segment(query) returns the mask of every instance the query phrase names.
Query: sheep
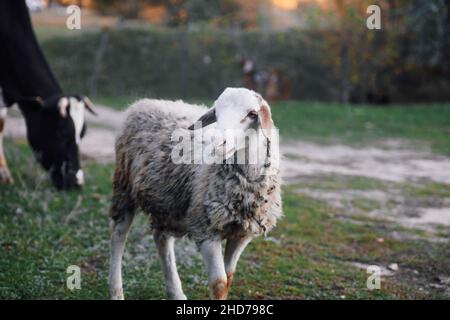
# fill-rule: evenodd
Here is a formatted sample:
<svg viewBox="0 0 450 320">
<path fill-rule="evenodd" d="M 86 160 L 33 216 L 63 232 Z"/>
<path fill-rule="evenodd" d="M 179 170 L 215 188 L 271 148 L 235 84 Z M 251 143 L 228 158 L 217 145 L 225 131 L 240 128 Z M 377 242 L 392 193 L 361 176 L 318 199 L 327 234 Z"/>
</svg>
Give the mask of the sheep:
<svg viewBox="0 0 450 320">
<path fill-rule="evenodd" d="M 256 92 L 242 88 L 227 88 L 218 98 L 211 109 L 185 103 L 180 101 L 150 100 L 146 99 L 138 101 L 127 110 L 126 119 L 116 141 L 116 162 L 113 180 L 113 192 L 110 215 L 112 229 L 109 286 L 111 299 L 123 299 L 121 263 L 127 236 L 137 208 L 149 215 L 154 238 L 164 274 L 167 294 L 170 299 L 186 299 L 177 270 L 174 251 L 174 242 L 177 237 L 187 236 L 195 242 L 206 266 L 211 299 L 226 299 L 234 276 L 238 260 L 244 249 L 253 238 L 265 234 L 275 226 L 282 213 L 279 170 L 273 166 L 278 152 L 272 147 L 275 128 L 268 103 Z M 206 126 L 221 132 L 231 129 L 239 135 L 235 144 L 221 138 L 211 141 L 220 161 L 212 164 L 175 163 L 173 151 L 178 141 L 174 141 L 173 134 L 176 129 L 189 134 L 189 141 Z M 250 143 L 257 143 L 262 156 L 255 162 L 232 163 L 238 155 L 248 151 Z M 224 255 L 222 255 L 222 240 L 226 240 Z M 250 132 L 250 138 L 242 138 L 245 132 Z M 243 139 L 248 139 L 248 144 L 238 142 Z"/>
</svg>

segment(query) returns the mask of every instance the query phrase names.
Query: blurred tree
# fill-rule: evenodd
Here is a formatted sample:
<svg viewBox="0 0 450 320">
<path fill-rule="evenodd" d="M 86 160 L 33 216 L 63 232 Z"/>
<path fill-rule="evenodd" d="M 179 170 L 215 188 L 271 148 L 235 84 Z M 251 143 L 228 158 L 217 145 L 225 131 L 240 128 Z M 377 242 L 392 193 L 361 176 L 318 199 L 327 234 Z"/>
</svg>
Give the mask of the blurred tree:
<svg viewBox="0 0 450 320">
<path fill-rule="evenodd" d="M 139 13 L 149 1 L 145 0 L 93 0 L 94 7 L 99 13 L 117 15 L 124 19 L 135 19 L 138 17 Z"/>
<path fill-rule="evenodd" d="M 450 1 L 442 0 L 420 1 L 416 0 L 410 2 L 405 8 L 404 12 L 405 20 L 405 25 L 406 31 L 410 34 L 413 39 L 410 44 L 413 57 L 415 63 L 428 66 L 435 66 L 442 63 L 447 63 L 449 60 L 444 59 L 445 51 L 448 50 L 448 44 L 450 39 L 449 24 L 450 19 L 449 15 Z"/>
<path fill-rule="evenodd" d="M 234 63 L 236 53 L 250 57 L 263 70 L 278 70 L 292 79 L 293 96 L 315 99 L 318 91 L 327 92 L 326 97 L 344 102 L 363 102 L 386 103 L 390 101 L 441 101 L 448 99 L 450 90 L 450 0 L 376 0 L 381 9 L 381 30 L 369 30 L 366 26 L 367 8 L 374 0 L 333 0 L 320 7 L 314 2 L 314 15 L 309 24 L 304 23 L 303 28 L 276 33 L 258 30 L 251 32 L 230 31 L 225 28 L 173 29 L 161 31 L 161 41 L 171 46 L 159 48 L 157 59 L 164 55 L 166 61 L 169 53 L 176 52 L 177 79 L 166 82 L 160 89 L 164 90 L 179 79 L 180 83 L 199 84 L 199 93 L 206 84 L 211 92 L 231 80 L 233 71 L 230 65 Z M 244 0 L 94 0 L 99 9 L 112 10 L 123 17 L 138 17 L 142 9 L 149 5 L 162 8 L 167 25 L 178 26 L 200 23 L 219 26 L 240 26 L 242 12 L 246 6 Z M 193 76 L 214 67 L 219 66 L 215 72 L 221 75 L 215 86 L 201 82 L 209 77 L 198 77 L 195 82 L 191 81 Z M 207 61 L 205 57 L 212 58 L 215 63 L 193 67 L 197 61 Z M 201 34 L 201 41 L 192 37 L 197 31 Z M 220 35 L 212 36 L 215 31 L 221 31 Z M 303 4 L 297 9 L 305 11 Z M 187 92 L 186 86 L 180 85 Z"/>
<path fill-rule="evenodd" d="M 168 21 L 168 26 L 177 26 L 200 22 L 211 22 L 216 25 L 225 26 L 229 26 L 237 24 L 239 10 L 239 6 L 235 0 L 211 0 L 207 1 L 201 0 L 171 0 L 167 1 L 154 1 L 161 5 L 165 5 L 169 14 Z"/>
<path fill-rule="evenodd" d="M 239 4 L 234 0 L 210 0 L 206 1 L 202 0 L 93 0 L 96 9 L 102 13 L 118 15 L 125 19 L 136 19 L 146 6 L 150 5 L 161 6 L 165 8 L 167 15 L 167 24 L 170 26 L 179 26 L 199 22 L 212 22 L 217 25 L 224 26 L 238 25 Z"/>
<path fill-rule="evenodd" d="M 389 24 L 389 30 L 395 34 L 395 39 L 391 43 L 391 47 L 396 53 L 396 71 L 394 80 L 398 89 L 404 92 L 409 92 L 411 99 L 421 96 L 432 95 L 438 100 L 450 90 L 450 18 L 449 14 L 450 6 L 450 0 L 432 0 L 426 1 L 412 0 L 390 0 L 390 5 L 392 18 Z"/>
<path fill-rule="evenodd" d="M 392 94 L 405 96 L 416 94 L 426 96 L 419 90 L 438 91 L 439 86 L 443 91 L 449 83 L 449 55 L 450 30 L 449 15 L 450 0 L 431 0 L 427 1 L 413 0 L 381 0 L 377 2 L 381 9 L 382 27 L 380 31 L 366 29 L 367 7 L 373 2 L 366 0 L 334 0 L 333 6 L 328 7 L 329 13 L 332 17 L 329 27 L 322 30 L 322 35 L 325 41 L 328 55 L 328 62 L 340 79 L 339 83 L 341 102 L 388 102 Z"/>
</svg>

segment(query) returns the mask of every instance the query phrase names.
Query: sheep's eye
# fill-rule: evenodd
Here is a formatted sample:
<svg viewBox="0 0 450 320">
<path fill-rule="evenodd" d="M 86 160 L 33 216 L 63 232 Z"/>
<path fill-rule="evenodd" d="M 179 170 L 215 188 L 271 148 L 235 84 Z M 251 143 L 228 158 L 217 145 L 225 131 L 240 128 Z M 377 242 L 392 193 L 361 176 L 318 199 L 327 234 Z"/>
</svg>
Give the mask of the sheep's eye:
<svg viewBox="0 0 450 320">
<path fill-rule="evenodd" d="M 254 120 L 258 118 L 258 113 L 255 111 L 250 111 L 247 116 L 251 119 Z"/>
</svg>

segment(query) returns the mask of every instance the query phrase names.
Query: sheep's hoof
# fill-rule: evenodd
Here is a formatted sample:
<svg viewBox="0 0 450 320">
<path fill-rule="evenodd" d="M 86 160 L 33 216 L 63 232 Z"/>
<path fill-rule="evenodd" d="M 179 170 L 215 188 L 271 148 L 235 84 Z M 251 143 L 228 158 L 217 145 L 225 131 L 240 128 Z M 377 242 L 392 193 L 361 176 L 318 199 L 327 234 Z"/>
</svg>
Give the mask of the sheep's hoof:
<svg viewBox="0 0 450 320">
<path fill-rule="evenodd" d="M 187 300 L 187 298 L 185 294 L 181 292 L 182 293 L 177 293 L 169 294 L 170 299 L 173 300 Z"/>
<path fill-rule="evenodd" d="M 223 279 L 218 279 L 212 284 L 211 289 L 212 294 L 212 298 L 218 300 L 226 300 L 227 298 L 228 293 L 227 286 L 227 281 L 226 281 Z"/>
<path fill-rule="evenodd" d="M 124 300 L 123 289 L 121 288 L 116 288 L 118 289 L 113 289 L 111 295 L 111 300 Z"/>
<path fill-rule="evenodd" d="M 13 180 L 7 167 L 5 166 L 0 166 L 0 184 L 12 184 L 13 182 Z"/>
</svg>

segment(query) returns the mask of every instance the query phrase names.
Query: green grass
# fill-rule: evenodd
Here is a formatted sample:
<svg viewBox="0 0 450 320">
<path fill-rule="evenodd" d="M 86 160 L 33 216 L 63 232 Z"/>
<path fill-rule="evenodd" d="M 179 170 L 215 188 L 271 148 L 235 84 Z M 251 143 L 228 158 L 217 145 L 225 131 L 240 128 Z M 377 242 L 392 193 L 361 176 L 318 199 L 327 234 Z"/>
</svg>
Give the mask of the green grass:
<svg viewBox="0 0 450 320">
<path fill-rule="evenodd" d="M 285 216 L 268 239 L 260 238 L 251 243 L 240 261 L 235 281 L 229 298 L 242 299 L 256 298 L 315 299 L 319 298 L 334 299 L 347 299 L 446 298 L 442 290 L 427 286 L 439 276 L 449 276 L 450 254 L 448 244 L 423 240 L 398 240 L 391 235 L 400 228 L 391 222 L 361 217 L 356 220 L 341 219 L 343 213 L 325 203 L 295 192 L 296 185 L 283 189 L 284 210 Z M 86 185 L 81 191 L 57 192 L 51 187 L 47 177 L 33 161 L 28 147 L 22 143 L 13 143 L 7 139 L 6 147 L 15 181 L 15 186 L 0 186 L 0 299 L 108 299 L 107 281 L 109 245 L 109 225 L 107 215 L 111 192 L 111 180 L 113 165 L 86 164 Z M 128 242 L 124 263 L 124 288 L 127 299 L 165 299 L 163 276 L 154 252 L 147 240 L 151 242 L 145 217 L 140 216 L 135 223 Z M 187 296 L 192 299 L 207 299 L 206 276 L 199 258 L 196 254 L 191 265 L 181 262 L 180 273 Z M 382 278 L 382 289 L 370 291 L 366 287 L 367 273 L 350 265 L 355 261 L 386 266 L 393 262 L 399 263 L 400 271 L 394 278 Z M 379 182 L 355 178 L 344 180 L 336 179 L 328 184 L 329 189 L 348 188 L 362 189 L 380 186 Z M 66 269 L 70 264 L 82 267 L 81 290 L 69 291 L 66 287 Z M 442 196 L 439 188 L 431 186 L 412 190 L 424 196 L 435 195 Z M 441 236 L 449 235 L 446 228 Z M 383 237 L 384 243 L 377 242 Z"/>
<path fill-rule="evenodd" d="M 286 139 L 299 139 L 327 144 L 341 143 L 359 147 L 369 144 L 375 144 L 391 139 L 400 139 L 406 147 L 422 149 L 430 149 L 439 154 L 450 155 L 450 104 L 412 105 L 394 105 L 383 107 L 356 105 L 343 106 L 338 104 L 314 103 L 292 101 L 272 103 L 272 114 L 275 123 L 280 130 L 280 134 Z M 122 109 L 139 98 L 130 96 L 114 97 L 103 96 L 93 99 L 97 103 L 110 106 L 116 109 Z M 211 102 L 207 100 L 189 101 L 210 106 Z"/>
<path fill-rule="evenodd" d="M 37 26 L 35 29 L 36 36 L 40 42 L 57 37 L 71 37 L 76 36 L 80 34 L 81 30 L 70 30 L 64 27 L 44 26 Z"/>
<path fill-rule="evenodd" d="M 97 104 L 107 106 L 117 110 L 123 110 L 135 101 L 143 97 L 123 96 L 112 97 L 110 96 L 99 96 L 93 98 L 93 102 Z"/>
<path fill-rule="evenodd" d="M 359 146 L 387 139 L 406 139 L 420 147 L 431 147 L 434 152 L 450 155 L 450 105 L 446 104 L 437 105 L 395 105 L 384 107 L 372 107 L 361 105 L 344 106 L 335 104 L 284 102 L 273 104 L 272 109 L 273 117 L 282 135 L 288 138 L 310 140 L 326 143 L 346 143 Z"/>
</svg>

